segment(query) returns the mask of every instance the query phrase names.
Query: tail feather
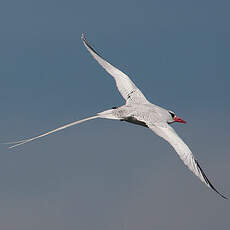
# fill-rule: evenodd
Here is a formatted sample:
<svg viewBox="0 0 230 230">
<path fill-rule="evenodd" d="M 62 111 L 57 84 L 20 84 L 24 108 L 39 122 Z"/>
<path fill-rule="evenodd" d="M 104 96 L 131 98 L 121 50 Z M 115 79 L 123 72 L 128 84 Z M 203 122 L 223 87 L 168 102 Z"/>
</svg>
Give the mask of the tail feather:
<svg viewBox="0 0 230 230">
<path fill-rule="evenodd" d="M 18 146 L 22 145 L 35 140 L 46 136 L 64 129 L 70 127 L 84 122 L 90 120 L 98 118 L 115 119 L 120 119 L 115 116 L 114 111 L 115 110 L 111 109 L 98 113 L 97 115 L 80 120 L 70 123 L 55 129 L 39 135 L 34 137 L 17 141 L 13 142 L 1 143 L 3 144 L 12 145 L 8 148 L 10 149 L 14 148 Z"/>
<path fill-rule="evenodd" d="M 35 140 L 40 138 L 51 134 L 59 131 L 72 126 L 82 123 L 86 121 L 98 118 L 100 118 L 99 114 L 94 116 L 90 117 L 80 120 L 70 123 L 55 129 L 50 131 L 34 137 L 32 138 L 25 139 L 13 142 L 3 143 L 5 144 L 9 144 L 9 145 L 13 144 L 13 145 L 9 147 L 9 149 L 14 148 L 16 147 L 24 144 Z"/>
<path fill-rule="evenodd" d="M 121 119 L 117 117 L 114 112 L 114 109 L 110 109 L 105 111 L 104 111 L 97 114 L 100 118 L 112 119 L 119 120 Z"/>
</svg>

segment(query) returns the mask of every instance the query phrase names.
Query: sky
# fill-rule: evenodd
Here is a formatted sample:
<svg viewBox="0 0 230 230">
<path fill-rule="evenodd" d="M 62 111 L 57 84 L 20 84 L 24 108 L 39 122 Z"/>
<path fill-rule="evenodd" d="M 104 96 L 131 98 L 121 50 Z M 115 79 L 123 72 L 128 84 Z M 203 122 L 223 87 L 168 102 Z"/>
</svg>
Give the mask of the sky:
<svg viewBox="0 0 230 230">
<path fill-rule="evenodd" d="M 0 142 L 12 141 L 33 136 L 76 120 L 90 116 L 107 109 L 124 104 L 124 100 L 119 94 L 112 78 L 93 59 L 82 44 L 80 37 L 83 32 L 92 46 L 105 58 L 128 75 L 151 102 L 174 111 L 185 120 L 187 124 L 173 124 L 174 128 L 190 147 L 201 166 L 215 187 L 226 196 L 230 196 L 229 112 L 230 56 L 229 1 L 198 0 L 190 1 L 184 0 L 128 1 L 46 0 L 35 1 L 23 0 L 1 0 L 0 7 L 0 100 L 1 105 L 0 128 Z M 0 145 L 0 229 L 35 230 L 45 229 L 117 230 L 188 229 L 228 229 L 230 208 L 229 201 L 223 199 L 204 185 L 186 168 L 172 148 L 167 143 L 145 128 L 118 121 L 96 119 L 11 150 L 4 145 Z"/>
</svg>

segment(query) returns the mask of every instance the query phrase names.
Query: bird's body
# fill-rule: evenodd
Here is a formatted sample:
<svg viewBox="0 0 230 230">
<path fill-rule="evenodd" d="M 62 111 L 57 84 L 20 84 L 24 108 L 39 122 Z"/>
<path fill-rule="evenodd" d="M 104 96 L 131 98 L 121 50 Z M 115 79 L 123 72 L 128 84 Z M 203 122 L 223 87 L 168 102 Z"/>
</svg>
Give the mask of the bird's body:
<svg viewBox="0 0 230 230">
<path fill-rule="evenodd" d="M 112 119 L 129 122 L 149 128 L 156 134 L 164 139 L 172 146 L 186 166 L 204 183 L 224 198 L 227 198 L 217 191 L 207 178 L 188 146 L 184 142 L 176 133 L 170 124 L 174 122 L 186 123 L 185 121 L 175 115 L 175 113 L 171 111 L 150 103 L 139 89 L 135 85 L 128 76 L 105 60 L 90 46 L 83 35 L 82 40 L 85 46 L 91 54 L 96 60 L 114 79 L 121 95 L 126 101 L 125 105 L 117 107 L 98 113 L 94 116 L 70 123 L 54 130 L 48 132 L 32 138 L 26 139 L 16 142 L 10 142 L 14 145 L 9 148 L 12 148 L 18 146 L 61 130 L 74 125 L 96 118 L 101 118 Z"/>
<path fill-rule="evenodd" d="M 127 119 L 131 117 L 135 120 L 151 124 L 167 121 L 169 117 L 168 111 L 158 106 L 149 103 L 147 104 L 126 104 L 115 109 L 112 109 L 98 114 L 103 116 L 104 113 L 105 117 L 103 118 L 107 118 L 105 114 L 111 114 L 112 118 L 110 119 L 117 119 L 122 121 Z"/>
</svg>

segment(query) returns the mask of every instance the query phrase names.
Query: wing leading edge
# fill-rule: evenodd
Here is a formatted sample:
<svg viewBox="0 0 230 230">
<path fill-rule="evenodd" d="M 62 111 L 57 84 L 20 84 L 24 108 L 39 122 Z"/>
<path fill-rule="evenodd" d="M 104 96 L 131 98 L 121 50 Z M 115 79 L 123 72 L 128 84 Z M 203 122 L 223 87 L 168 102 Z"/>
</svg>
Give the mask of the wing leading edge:
<svg viewBox="0 0 230 230">
<path fill-rule="evenodd" d="M 135 85 L 128 76 L 118 69 L 102 58 L 88 43 L 83 33 L 82 35 L 82 40 L 85 46 L 90 53 L 101 66 L 113 77 L 116 83 L 116 85 L 119 91 L 122 96 L 126 101 L 126 103 L 140 103 L 144 104 L 149 103 L 148 101 L 143 94 Z"/>
<path fill-rule="evenodd" d="M 197 161 L 194 157 L 191 151 L 181 138 L 180 138 L 172 127 L 168 125 L 166 126 L 162 126 L 152 125 L 152 124 L 147 126 L 158 135 L 164 139 L 172 146 L 186 166 L 204 183 L 225 199 L 229 199 L 227 197 L 223 195 L 219 192 L 216 189 L 211 183 L 207 177 Z"/>
</svg>

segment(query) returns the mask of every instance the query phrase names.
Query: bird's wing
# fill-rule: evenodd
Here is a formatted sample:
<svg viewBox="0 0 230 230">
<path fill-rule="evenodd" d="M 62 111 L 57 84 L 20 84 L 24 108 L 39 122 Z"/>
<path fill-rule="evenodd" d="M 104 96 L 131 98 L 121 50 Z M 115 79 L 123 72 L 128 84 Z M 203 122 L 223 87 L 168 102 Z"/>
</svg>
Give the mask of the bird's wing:
<svg viewBox="0 0 230 230">
<path fill-rule="evenodd" d="M 126 101 L 126 103 L 140 103 L 144 104 L 149 103 L 148 101 L 142 93 L 135 85 L 128 76 L 118 69 L 105 60 L 90 46 L 86 40 L 85 36 L 82 33 L 82 40 L 85 46 L 90 53 L 103 68 L 113 77 L 116 83 L 118 89 L 120 93 Z"/>
<path fill-rule="evenodd" d="M 219 194 L 223 198 L 227 199 L 227 198 L 216 190 L 207 177 L 197 161 L 194 157 L 191 151 L 187 145 L 184 142 L 177 134 L 173 128 L 167 124 L 163 125 L 154 124 L 149 124 L 148 126 L 151 130 L 164 139 L 172 146 L 186 166 L 204 183 L 209 187 Z"/>
</svg>

